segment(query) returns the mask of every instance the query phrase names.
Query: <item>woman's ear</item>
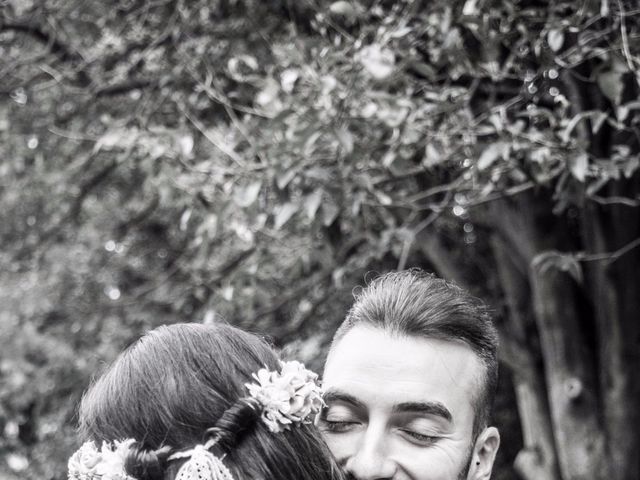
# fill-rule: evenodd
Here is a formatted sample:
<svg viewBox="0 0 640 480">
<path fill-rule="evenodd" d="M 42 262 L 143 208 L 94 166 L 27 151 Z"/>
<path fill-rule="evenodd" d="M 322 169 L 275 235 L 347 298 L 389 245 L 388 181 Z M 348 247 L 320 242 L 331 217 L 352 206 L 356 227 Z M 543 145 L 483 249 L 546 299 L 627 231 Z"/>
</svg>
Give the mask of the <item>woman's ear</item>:
<svg viewBox="0 0 640 480">
<path fill-rule="evenodd" d="M 498 430 L 494 427 L 487 427 L 477 438 L 474 446 L 471 463 L 468 474 L 467 480 L 489 480 L 491 476 L 493 466 L 500 443 L 500 436 Z"/>
</svg>

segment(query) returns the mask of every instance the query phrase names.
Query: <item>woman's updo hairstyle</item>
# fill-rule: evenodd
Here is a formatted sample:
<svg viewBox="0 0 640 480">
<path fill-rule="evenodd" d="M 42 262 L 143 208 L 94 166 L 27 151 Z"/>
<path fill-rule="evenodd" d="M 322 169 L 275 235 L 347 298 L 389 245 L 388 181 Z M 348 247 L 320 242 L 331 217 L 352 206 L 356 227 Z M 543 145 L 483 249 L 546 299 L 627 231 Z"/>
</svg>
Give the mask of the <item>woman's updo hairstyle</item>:
<svg viewBox="0 0 640 480">
<path fill-rule="evenodd" d="M 279 370 L 279 360 L 273 350 L 259 337 L 225 324 L 207 325 L 187 323 L 160 327 L 148 333 L 121 354 L 102 376 L 85 393 L 79 411 L 80 434 L 83 441 L 103 442 L 133 438 L 137 440 L 129 449 L 125 465 L 127 473 L 138 480 L 172 480 L 182 461 L 167 461 L 172 454 L 193 448 L 211 438 L 216 438 L 215 453 L 224 455 L 224 462 L 236 480 L 276 478 L 280 480 L 342 480 L 343 476 L 314 426 L 303 424 L 281 433 L 272 433 L 260 419 L 261 411 L 259 403 L 249 395 L 244 383 L 253 382 L 252 374 L 263 368 Z"/>
<path fill-rule="evenodd" d="M 242 435 L 258 420 L 261 414 L 261 407 L 259 403 L 255 398 L 249 397 L 245 397 L 240 399 L 223 413 L 216 423 L 215 426 L 207 430 L 207 433 L 217 440 L 216 445 L 226 453 L 230 452 L 237 444 Z"/>
<path fill-rule="evenodd" d="M 125 460 L 125 469 L 128 474 L 140 480 L 159 480 L 164 477 L 167 461 L 171 451 L 171 447 L 163 447 L 156 450 L 152 450 L 145 448 L 141 442 L 135 442 L 129 448 L 128 454 Z"/>
</svg>

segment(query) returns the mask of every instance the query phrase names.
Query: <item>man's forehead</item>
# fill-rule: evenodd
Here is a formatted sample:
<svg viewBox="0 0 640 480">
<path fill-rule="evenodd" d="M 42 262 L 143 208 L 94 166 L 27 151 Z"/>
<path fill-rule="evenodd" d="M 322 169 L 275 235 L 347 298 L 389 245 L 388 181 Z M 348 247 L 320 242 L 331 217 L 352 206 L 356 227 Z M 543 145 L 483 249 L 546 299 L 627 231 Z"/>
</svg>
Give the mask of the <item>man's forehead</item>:
<svg viewBox="0 0 640 480">
<path fill-rule="evenodd" d="M 469 404 L 476 393 L 479 378 L 484 374 L 479 360 L 467 344 L 437 339 L 394 335 L 380 329 L 367 326 L 356 326 L 344 335 L 332 348 L 327 360 L 324 376 L 324 386 L 328 389 L 334 388 L 351 393 L 365 402 L 386 403 L 391 408 L 393 403 L 410 401 L 437 401 L 446 404 Z"/>
<path fill-rule="evenodd" d="M 455 339 L 444 339 L 400 334 L 379 328 L 366 325 L 357 325 L 351 329 L 331 347 L 327 360 L 326 369 L 335 360 L 342 361 L 349 360 L 351 364 L 379 363 L 381 367 L 391 367 L 404 364 L 414 364 L 418 361 L 425 361 L 431 363 L 445 363 L 450 365 L 480 363 L 472 349 L 463 341 Z"/>
</svg>

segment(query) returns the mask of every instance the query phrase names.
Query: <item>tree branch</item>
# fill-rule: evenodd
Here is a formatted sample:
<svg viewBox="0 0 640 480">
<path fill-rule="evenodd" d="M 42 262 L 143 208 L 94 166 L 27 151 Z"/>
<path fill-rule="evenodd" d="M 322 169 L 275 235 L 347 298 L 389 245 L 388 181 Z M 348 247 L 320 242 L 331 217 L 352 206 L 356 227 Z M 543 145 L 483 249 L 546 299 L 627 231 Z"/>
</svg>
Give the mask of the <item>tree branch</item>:
<svg viewBox="0 0 640 480">
<path fill-rule="evenodd" d="M 58 56 L 61 61 L 65 62 L 82 64 L 83 60 L 80 55 L 58 39 L 55 35 L 46 31 L 40 26 L 30 22 L 17 22 L 4 22 L 0 24 L 0 32 L 5 31 L 14 31 L 28 34 L 37 40 L 47 45 L 49 49 L 54 55 Z M 82 68 L 76 72 L 76 79 L 82 86 L 86 86 L 91 83 L 91 79 L 85 70 Z"/>
</svg>

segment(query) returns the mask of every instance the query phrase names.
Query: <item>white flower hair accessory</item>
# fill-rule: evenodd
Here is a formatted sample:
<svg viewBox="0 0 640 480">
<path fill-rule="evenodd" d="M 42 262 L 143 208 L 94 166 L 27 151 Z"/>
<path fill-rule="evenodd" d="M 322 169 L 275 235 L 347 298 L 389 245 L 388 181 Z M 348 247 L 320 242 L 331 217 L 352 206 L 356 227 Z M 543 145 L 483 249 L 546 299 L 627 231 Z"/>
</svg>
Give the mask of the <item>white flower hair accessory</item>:
<svg viewBox="0 0 640 480">
<path fill-rule="evenodd" d="M 112 444 L 104 441 L 99 451 L 94 442 L 86 442 L 73 454 L 68 463 L 68 480 L 137 480 L 125 472 L 125 461 L 129 448 L 136 440 L 128 439 L 120 442 L 116 441 Z M 188 459 L 180 468 L 176 476 L 176 480 L 234 480 L 231 473 L 219 457 L 212 454 L 209 450 L 215 443 L 215 438 L 204 444 L 200 444 L 189 450 L 176 453 L 168 457 L 168 461 L 186 458 Z"/>
<path fill-rule="evenodd" d="M 288 429 L 293 424 L 307 423 L 311 421 L 308 417 L 312 414 L 319 412 L 324 404 L 320 387 L 317 382 L 318 375 L 311 371 L 306 369 L 303 364 L 297 361 L 281 362 L 280 373 L 264 368 L 253 374 L 258 383 L 249 383 L 245 384 L 249 391 L 250 395 L 259 401 L 262 407 L 261 418 L 271 432 L 278 433 Z"/>
<path fill-rule="evenodd" d="M 99 450 L 94 442 L 85 442 L 72 456 L 68 462 L 68 480 L 136 480 L 127 474 L 124 467 L 125 461 L 130 445 L 136 441 L 132 439 L 127 439 L 123 441 L 116 441 L 112 443 L 104 442 Z"/>
</svg>

